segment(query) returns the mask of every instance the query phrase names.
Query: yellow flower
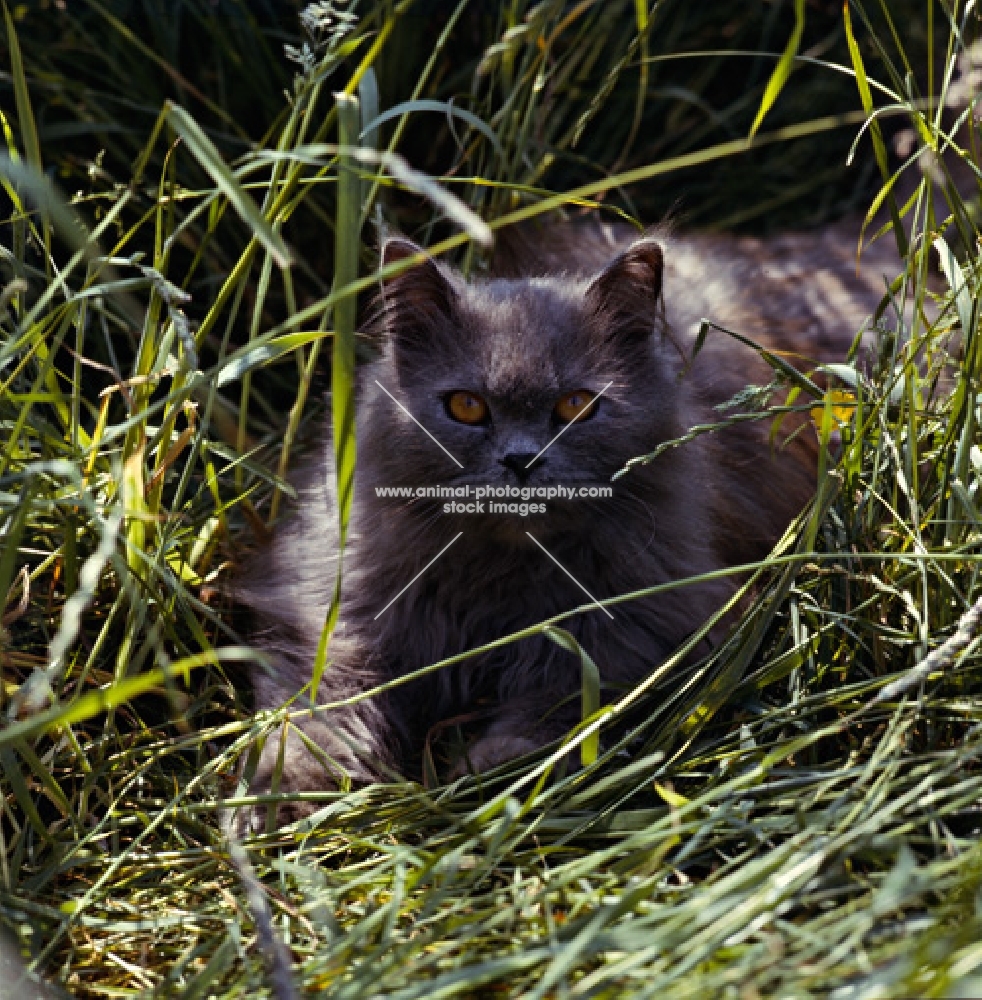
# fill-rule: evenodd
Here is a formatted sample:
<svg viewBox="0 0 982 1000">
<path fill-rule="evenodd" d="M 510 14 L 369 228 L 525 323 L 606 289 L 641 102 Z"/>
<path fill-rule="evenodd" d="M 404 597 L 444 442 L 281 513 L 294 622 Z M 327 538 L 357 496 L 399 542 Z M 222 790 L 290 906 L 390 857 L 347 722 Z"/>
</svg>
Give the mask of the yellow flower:
<svg viewBox="0 0 982 1000">
<path fill-rule="evenodd" d="M 827 437 L 832 431 L 839 430 L 851 422 L 856 406 L 856 397 L 852 392 L 836 389 L 832 389 L 825 394 L 824 405 L 813 407 L 810 412 L 813 421 L 821 437 Z"/>
</svg>

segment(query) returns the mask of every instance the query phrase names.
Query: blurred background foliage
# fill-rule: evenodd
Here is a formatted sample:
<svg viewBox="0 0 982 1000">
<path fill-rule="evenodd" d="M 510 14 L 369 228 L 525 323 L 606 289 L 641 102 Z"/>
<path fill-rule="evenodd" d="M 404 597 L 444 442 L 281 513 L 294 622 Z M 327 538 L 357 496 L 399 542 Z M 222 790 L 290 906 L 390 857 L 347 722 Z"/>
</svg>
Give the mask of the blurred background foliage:
<svg viewBox="0 0 982 1000">
<path fill-rule="evenodd" d="M 554 191 L 563 191 L 642 165 L 684 156 L 747 136 L 769 79 L 797 23 L 794 0 L 696 3 L 664 0 L 646 7 L 632 0 L 571 4 L 556 1 L 488 3 L 407 0 L 327 7 L 359 18 L 350 35 L 340 28 L 334 58 L 319 66 L 317 94 L 304 112 L 307 141 L 335 141 L 333 92 L 369 66 L 378 111 L 430 101 L 473 114 L 489 127 L 485 132 L 435 105 L 386 119 L 372 138 L 377 146 L 397 149 L 412 166 L 446 182 L 453 192 L 489 221 Z M 190 298 L 185 311 L 198 320 L 233 267 L 249 226 L 224 206 L 195 212 L 211 182 L 198 161 L 183 150 L 160 112 L 168 100 L 185 107 L 230 164 L 276 141 L 299 92 L 304 44 L 311 60 L 332 41 L 332 30 L 303 31 L 298 0 L 170 0 L 163 4 L 131 0 L 40 1 L 11 8 L 27 68 L 43 167 L 93 225 L 127 192 L 131 199 L 112 224 L 130 252 L 152 253 L 152 227 L 139 225 L 169 186 L 176 229 L 169 272 Z M 862 113 L 845 39 L 840 3 L 808 0 L 794 74 L 763 122 L 762 133 L 838 115 L 842 125 L 690 166 L 649 183 L 601 192 L 598 200 L 649 226 L 670 217 L 682 227 L 759 232 L 815 227 L 845 214 L 863 211 L 882 180 L 868 148 L 845 166 Z M 334 271 L 334 184 L 325 178 L 308 186 L 281 223 L 284 236 L 297 255 L 290 291 L 272 281 L 264 296 L 264 321 L 270 325 L 327 294 Z M 889 81 L 913 99 L 931 82 L 908 69 L 928 65 L 927 47 L 941 51 L 944 32 L 933 37 L 920 0 L 856 7 L 857 34 L 870 77 Z M 453 231 L 425 199 L 383 182 L 370 219 L 429 243 Z M 261 400 L 275 409 L 295 391 L 293 376 L 280 372 L 272 379 L 260 372 Z M 133 334 L 114 359 L 101 353 L 103 364 L 125 363 L 136 348 Z M 363 272 L 373 265 L 373 227 L 364 233 Z M 906 123 L 900 117 L 880 119 L 888 136 Z M 14 112 L 10 75 L 0 73 L 7 92 L 4 107 Z M 902 28 L 904 50 L 880 43 Z M 248 331 L 235 323 L 231 343 L 243 343 Z"/>
<path fill-rule="evenodd" d="M 510 2 L 477 4 L 421 0 L 370 5 L 348 52 L 343 52 L 310 114 L 315 121 L 331 115 L 331 93 L 379 42 L 372 61 L 382 111 L 411 99 L 449 101 L 487 122 L 503 144 L 500 156 L 482 134 L 441 112 L 423 111 L 381 125 L 383 143 L 398 130 L 398 148 L 412 165 L 435 176 L 469 178 L 561 191 L 631 166 L 674 157 L 747 135 L 776 62 L 795 26 L 794 3 L 784 0 L 699 4 L 668 0 L 653 4 L 640 31 L 635 0 L 575 4 Z M 46 166 L 69 192 L 86 192 L 94 210 L 115 184 L 157 179 L 171 139 L 164 131 L 147 154 L 146 146 L 165 100 L 178 101 L 196 118 L 229 161 L 266 142 L 283 120 L 298 64 L 284 56 L 284 45 L 302 46 L 297 2 L 205 0 L 58 3 L 46 1 L 14 7 L 15 22 L 32 76 L 32 98 Z M 865 207 L 876 182 L 868 154 L 844 167 L 856 128 L 839 129 L 758 149 L 607 197 L 650 225 L 672 213 L 688 227 L 763 231 L 810 227 Z M 845 115 L 861 107 L 853 77 L 818 65 L 817 60 L 849 67 L 840 3 L 809 0 L 799 50 L 802 62 L 766 120 L 764 131 L 831 115 Z M 918 0 L 893 0 L 855 15 L 870 77 L 895 80 L 914 97 L 929 85 L 903 65 L 927 66 L 928 27 Z M 321 278 L 331 273 L 331 241 L 317 221 L 331 219 L 329 188 L 310 200 L 315 209 L 292 223 L 288 235 Z M 477 187 L 463 190 L 463 198 L 490 219 L 534 196 L 515 190 Z M 389 222 L 414 235 L 433 215 L 416 200 L 386 200 Z M 189 157 L 176 156 L 172 176 L 191 190 L 204 182 Z M 902 29 L 905 57 L 872 40 Z"/>
</svg>

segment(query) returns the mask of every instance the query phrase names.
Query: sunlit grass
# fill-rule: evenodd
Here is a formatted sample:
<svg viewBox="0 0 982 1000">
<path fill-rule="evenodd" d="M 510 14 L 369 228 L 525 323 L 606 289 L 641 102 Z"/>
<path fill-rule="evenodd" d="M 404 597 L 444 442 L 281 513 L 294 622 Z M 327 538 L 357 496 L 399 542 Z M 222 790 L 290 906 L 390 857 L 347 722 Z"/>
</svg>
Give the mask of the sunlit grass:
<svg viewBox="0 0 982 1000">
<path fill-rule="evenodd" d="M 8 17 L 2 179 L 10 205 L 3 225 L 0 306 L 0 601 L 0 915 L 29 963 L 80 996 L 288 996 L 292 988 L 334 996 L 961 996 L 982 991 L 979 914 L 982 697 L 975 639 L 980 513 L 976 124 L 964 96 L 946 105 L 976 28 L 975 14 L 905 3 L 902 17 L 852 4 L 849 29 L 837 13 L 794 46 L 797 4 L 755 20 L 732 4 L 701 13 L 674 6 L 545 4 L 481 17 L 465 4 L 425 19 L 408 5 L 370 4 L 355 22 L 321 21 L 289 64 L 266 20 L 239 5 L 226 21 L 191 0 L 181 8 L 208 46 L 162 17 L 129 28 L 110 5 Z M 374 288 L 374 224 L 382 217 L 477 269 L 487 230 L 560 205 L 663 213 L 685 189 L 689 222 L 811 224 L 855 204 L 864 184 L 842 178 L 850 142 L 874 109 L 892 104 L 914 133 L 913 157 L 898 179 L 885 116 L 856 147 L 859 178 L 882 175 L 862 206 L 904 223 L 907 271 L 885 292 L 868 359 L 847 359 L 815 381 L 796 380 L 791 403 L 811 410 L 823 454 L 816 499 L 755 578 L 755 599 L 728 643 L 694 667 L 662 666 L 610 711 L 644 708 L 632 737 L 597 757 L 593 736 L 609 716 L 590 718 L 571 738 L 594 763 L 572 775 L 552 776 L 564 746 L 450 789 L 405 783 L 305 796 L 322 807 L 308 822 L 235 848 L 221 830 L 224 810 L 250 800 L 238 770 L 277 713 L 250 714 L 244 671 L 252 657 L 222 596 L 234 564 L 289 504 L 288 470 L 316 424 L 327 356 L 338 467 L 350 477 L 356 452 L 350 415 L 357 296 Z M 724 38 L 757 54 L 749 86 L 725 99 Z M 422 118 L 440 135 L 427 149 L 412 126 Z M 762 110 L 753 148 L 745 137 Z"/>
</svg>

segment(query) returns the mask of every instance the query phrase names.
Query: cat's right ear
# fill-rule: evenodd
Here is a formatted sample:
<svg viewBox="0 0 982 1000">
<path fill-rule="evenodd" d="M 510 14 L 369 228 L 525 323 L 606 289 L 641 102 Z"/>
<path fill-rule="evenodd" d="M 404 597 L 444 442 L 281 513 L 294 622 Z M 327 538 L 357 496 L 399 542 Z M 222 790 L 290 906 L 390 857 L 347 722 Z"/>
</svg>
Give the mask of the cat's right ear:
<svg viewBox="0 0 982 1000">
<path fill-rule="evenodd" d="M 386 240 L 381 249 L 380 262 L 382 269 L 397 263 L 414 259 L 405 269 L 390 277 L 382 279 L 382 294 L 386 334 L 398 344 L 410 347 L 442 320 L 452 316 L 456 295 L 450 276 L 425 251 L 410 240 L 400 237 L 393 237 Z"/>
<path fill-rule="evenodd" d="M 609 336 L 622 335 L 637 339 L 648 336 L 661 324 L 662 310 L 662 283 L 664 267 L 664 256 L 662 248 L 654 239 L 646 237 L 635 242 L 611 262 L 589 287 L 586 294 L 586 302 Z"/>
</svg>

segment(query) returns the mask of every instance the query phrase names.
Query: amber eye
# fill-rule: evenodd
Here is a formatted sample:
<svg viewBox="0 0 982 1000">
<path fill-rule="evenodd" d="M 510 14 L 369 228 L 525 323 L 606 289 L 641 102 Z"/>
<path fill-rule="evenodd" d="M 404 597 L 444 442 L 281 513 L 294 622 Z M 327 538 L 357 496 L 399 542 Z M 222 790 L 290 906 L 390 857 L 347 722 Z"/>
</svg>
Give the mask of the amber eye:
<svg viewBox="0 0 982 1000">
<path fill-rule="evenodd" d="M 574 420 L 582 421 L 589 419 L 595 415 L 597 408 L 595 404 L 596 395 L 588 390 L 580 389 L 566 394 L 557 401 L 554 408 L 554 418 L 561 423 L 569 423 Z"/>
<path fill-rule="evenodd" d="M 459 422 L 471 425 L 485 424 L 489 418 L 489 409 L 485 401 L 477 395 L 467 391 L 455 391 L 445 397 L 445 405 L 448 415 L 453 419 Z"/>
</svg>

